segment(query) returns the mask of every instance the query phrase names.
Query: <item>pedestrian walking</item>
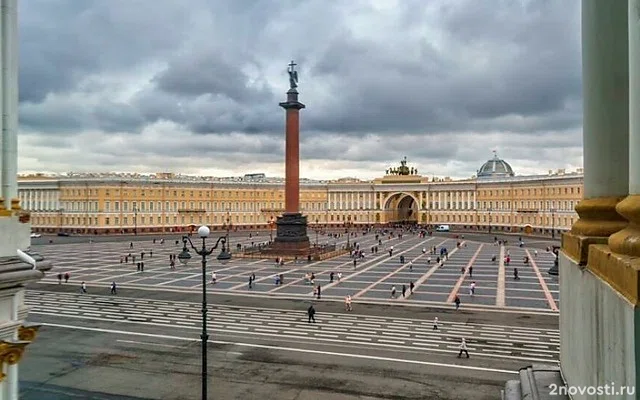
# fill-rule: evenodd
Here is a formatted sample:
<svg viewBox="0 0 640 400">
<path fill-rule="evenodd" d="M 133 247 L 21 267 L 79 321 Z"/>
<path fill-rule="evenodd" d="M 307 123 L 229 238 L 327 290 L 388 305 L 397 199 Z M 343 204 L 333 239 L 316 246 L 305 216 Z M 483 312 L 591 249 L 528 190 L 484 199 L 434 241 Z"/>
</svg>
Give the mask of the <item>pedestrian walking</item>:
<svg viewBox="0 0 640 400">
<path fill-rule="evenodd" d="M 348 311 L 352 311 L 352 299 L 350 295 L 347 295 L 345 298 L 345 310 Z"/>
<path fill-rule="evenodd" d="M 415 286 L 413 282 L 414 281 L 411 281 L 409 286 L 410 292 L 410 294 L 413 294 L 413 291 Z"/>
<path fill-rule="evenodd" d="M 321 285 L 318 285 L 317 288 L 317 299 L 321 299 Z"/>
<path fill-rule="evenodd" d="M 141 256 L 141 260 L 145 259 L 144 258 L 145 253 L 143 250 L 140 254 Z"/>
<path fill-rule="evenodd" d="M 470 294 L 472 297 L 475 293 L 476 284 L 475 281 L 472 281 L 469 287 Z"/>
<path fill-rule="evenodd" d="M 133 242 L 130 242 L 130 244 L 129 248 L 132 249 L 133 249 Z"/>
<path fill-rule="evenodd" d="M 431 262 L 431 257 L 429 257 L 431 256 L 427 257 L 427 264 L 430 264 Z"/>
<path fill-rule="evenodd" d="M 149 253 L 150 258 L 154 257 L 153 256 L 153 252 L 151 249 Z"/>
<path fill-rule="evenodd" d="M 330 272 L 330 283 L 333 282 L 334 278 L 334 272 Z"/>
<path fill-rule="evenodd" d="M 215 271 L 213 271 L 211 277 L 211 284 L 216 284 L 217 282 L 217 275 Z"/>
<path fill-rule="evenodd" d="M 338 272 L 337 275 L 337 280 L 340 281 L 342 277 L 342 273 L 340 272 Z"/>
<path fill-rule="evenodd" d="M 461 301 L 458 295 L 456 293 L 455 299 L 454 297 L 455 309 L 458 310 L 459 310 L 459 309 L 461 302 Z"/>
<path fill-rule="evenodd" d="M 409 268 L 411 272 L 413 268 L 413 263 L 411 260 L 409 263 Z"/>
<path fill-rule="evenodd" d="M 402 296 L 404 299 L 406 295 L 406 291 L 407 289 L 405 284 L 403 284 L 402 287 Z"/>
<path fill-rule="evenodd" d="M 315 316 L 316 311 L 312 304 L 310 305 L 307 311 L 308 317 L 308 323 L 311 323 L 313 320 L 313 323 L 316 323 Z"/>
<path fill-rule="evenodd" d="M 469 272 L 469 276 L 472 277 L 473 271 L 473 266 L 469 266 L 468 270 Z"/>
<path fill-rule="evenodd" d="M 355 270 L 357 266 L 357 259 L 354 258 L 353 261 L 353 269 Z"/>
<path fill-rule="evenodd" d="M 144 272 L 144 262 L 140 262 L 140 271 L 143 272 Z"/>
<path fill-rule="evenodd" d="M 249 277 L 249 289 L 252 289 L 253 280 L 251 274 Z"/>
<path fill-rule="evenodd" d="M 433 323 L 433 330 L 437 330 L 439 329 L 438 326 L 438 317 L 435 317 Z"/>
<path fill-rule="evenodd" d="M 67 271 L 64 275 L 65 284 L 66 282 L 67 284 L 70 278 L 70 275 Z"/>
<path fill-rule="evenodd" d="M 515 267 L 513 272 L 514 274 L 514 280 L 518 280 L 520 279 L 518 273 L 518 269 L 516 268 Z"/>
<path fill-rule="evenodd" d="M 141 263 L 139 261 L 137 264 L 136 262 L 137 270 L 138 271 L 140 271 L 141 267 Z"/>
<path fill-rule="evenodd" d="M 62 283 L 62 279 L 63 277 L 62 273 L 58 273 L 57 275 L 58 283 L 60 284 Z"/>
<path fill-rule="evenodd" d="M 112 281 L 111 286 L 110 292 L 112 295 L 116 295 L 117 293 L 117 289 L 115 281 Z"/>
<path fill-rule="evenodd" d="M 470 358 L 468 351 L 466 342 L 465 338 L 462 338 L 461 343 L 459 347 L 460 350 L 458 356 L 456 357 L 461 358 L 463 353 L 465 353 L 467 358 Z"/>
<path fill-rule="evenodd" d="M 83 281 L 81 284 L 81 293 L 82 293 L 86 294 L 87 292 L 86 283 Z"/>
<path fill-rule="evenodd" d="M 391 297 L 395 299 L 396 297 L 396 287 L 394 286 L 392 286 L 391 291 Z"/>
</svg>

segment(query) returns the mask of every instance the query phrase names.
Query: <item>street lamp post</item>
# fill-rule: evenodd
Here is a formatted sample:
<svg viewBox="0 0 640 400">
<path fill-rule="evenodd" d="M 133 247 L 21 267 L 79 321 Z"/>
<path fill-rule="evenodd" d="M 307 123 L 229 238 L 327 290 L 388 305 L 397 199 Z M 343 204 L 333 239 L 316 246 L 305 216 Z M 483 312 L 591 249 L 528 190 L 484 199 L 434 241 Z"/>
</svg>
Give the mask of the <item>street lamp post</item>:
<svg viewBox="0 0 640 400">
<path fill-rule="evenodd" d="M 349 229 L 350 225 L 350 215 L 345 222 L 345 226 L 347 235 L 347 248 L 351 249 L 350 248 L 350 233 Z"/>
<path fill-rule="evenodd" d="M 222 248 L 216 259 L 224 264 L 231 259 L 231 255 L 225 246 L 226 240 L 224 236 L 218 238 L 214 246 L 209 249 L 206 246 L 206 239 L 210 233 L 210 229 L 206 226 L 201 226 L 198 230 L 198 235 L 202 240 L 202 247 L 198 250 L 188 236 L 182 236 L 183 246 L 182 252 L 177 257 L 182 264 L 186 265 L 191 258 L 187 244 L 188 243 L 195 252 L 202 257 L 201 261 L 202 271 L 202 310 L 201 308 L 202 322 L 201 342 L 202 350 L 202 383 L 202 399 L 207 400 L 207 380 L 208 376 L 207 365 L 207 345 L 209 337 L 207 330 L 207 297 L 206 272 L 207 256 L 211 255 L 222 241 Z"/>
<path fill-rule="evenodd" d="M 270 230 L 270 242 L 273 242 L 273 232 L 274 218 L 272 215 L 269 222 Z"/>
<path fill-rule="evenodd" d="M 491 215 L 492 209 L 490 206 L 488 209 L 488 221 L 489 223 L 488 232 L 491 233 L 492 227 L 492 222 Z"/>
<path fill-rule="evenodd" d="M 138 236 L 137 235 L 137 213 L 138 211 L 137 206 L 134 205 L 133 207 L 134 217 L 134 235 Z"/>
<path fill-rule="evenodd" d="M 227 210 L 227 215 L 226 234 L 226 241 L 227 247 L 230 251 L 231 247 L 231 246 L 229 234 L 231 226 L 230 210 Z"/>
<path fill-rule="evenodd" d="M 554 218 L 556 210 L 554 209 L 552 209 L 550 210 L 551 214 L 551 229 L 552 239 L 555 239 L 555 218 Z"/>
</svg>

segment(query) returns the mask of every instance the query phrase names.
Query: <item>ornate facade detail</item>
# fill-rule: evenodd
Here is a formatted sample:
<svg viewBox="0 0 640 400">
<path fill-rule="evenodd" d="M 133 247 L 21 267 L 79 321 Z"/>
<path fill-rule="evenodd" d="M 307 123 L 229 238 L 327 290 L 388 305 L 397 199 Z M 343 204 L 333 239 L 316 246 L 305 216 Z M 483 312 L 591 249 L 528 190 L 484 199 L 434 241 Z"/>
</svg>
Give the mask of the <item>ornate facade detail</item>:
<svg viewBox="0 0 640 400">
<path fill-rule="evenodd" d="M 32 342 L 35 338 L 40 327 L 40 325 L 31 325 L 29 326 L 20 326 L 18 329 L 18 337 L 20 341 Z"/>
<path fill-rule="evenodd" d="M 0 368 L 3 368 L 4 364 L 13 365 L 17 364 L 21 359 L 28 342 L 14 342 L 0 341 Z M 0 369 L 0 382 L 2 382 L 6 376 Z"/>
</svg>

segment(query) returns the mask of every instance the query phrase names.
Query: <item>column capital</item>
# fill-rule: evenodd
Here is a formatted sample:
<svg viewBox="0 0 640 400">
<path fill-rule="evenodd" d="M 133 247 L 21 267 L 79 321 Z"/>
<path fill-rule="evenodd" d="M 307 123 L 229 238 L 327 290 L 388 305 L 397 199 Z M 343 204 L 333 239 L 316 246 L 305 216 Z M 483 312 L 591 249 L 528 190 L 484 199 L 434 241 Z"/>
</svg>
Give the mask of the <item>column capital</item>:
<svg viewBox="0 0 640 400">
<path fill-rule="evenodd" d="M 42 325 L 33 325 L 23 326 L 25 325 L 18 327 L 18 337 L 20 341 L 32 342 L 34 341 L 41 326 Z"/>
<path fill-rule="evenodd" d="M 15 365 L 20 361 L 25 349 L 29 342 L 19 341 L 16 342 L 0 341 L 0 368 L 5 364 L 11 365 Z M 0 382 L 2 382 L 6 376 L 0 369 Z"/>
</svg>

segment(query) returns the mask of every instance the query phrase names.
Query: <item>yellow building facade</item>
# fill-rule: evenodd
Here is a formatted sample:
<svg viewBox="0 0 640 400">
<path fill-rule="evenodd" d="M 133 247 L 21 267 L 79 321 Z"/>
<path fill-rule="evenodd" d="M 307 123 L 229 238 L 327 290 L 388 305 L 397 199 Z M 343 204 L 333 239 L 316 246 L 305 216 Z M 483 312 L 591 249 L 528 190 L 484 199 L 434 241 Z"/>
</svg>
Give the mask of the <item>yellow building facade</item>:
<svg viewBox="0 0 640 400">
<path fill-rule="evenodd" d="M 573 208 L 582 197 L 582 172 L 567 173 L 559 171 L 539 176 L 515 176 L 506 162 L 495 157 L 482 166 L 476 177 L 464 181 L 420 176 L 415 168 L 408 168 L 404 159 L 398 168 L 390 168 L 383 177 L 369 181 L 350 179 L 326 182 L 301 181 L 300 208 L 308 218 L 310 230 L 326 225 L 331 226 L 401 223 L 416 223 L 426 225 L 450 225 L 451 229 L 461 229 L 540 233 L 560 232 L 568 230 L 577 217 Z M 185 232 L 205 223 L 213 229 L 269 229 L 284 207 L 284 181 L 259 177 L 229 179 L 199 178 L 162 173 L 153 175 L 85 174 L 52 177 L 41 175 L 20 176 L 19 181 L 19 197 L 23 208 L 31 212 L 33 231 L 47 233 L 62 232 L 96 234 L 167 232 Z"/>
</svg>

